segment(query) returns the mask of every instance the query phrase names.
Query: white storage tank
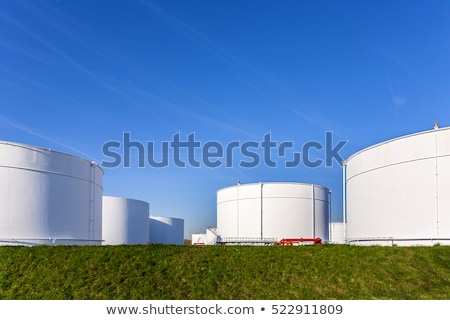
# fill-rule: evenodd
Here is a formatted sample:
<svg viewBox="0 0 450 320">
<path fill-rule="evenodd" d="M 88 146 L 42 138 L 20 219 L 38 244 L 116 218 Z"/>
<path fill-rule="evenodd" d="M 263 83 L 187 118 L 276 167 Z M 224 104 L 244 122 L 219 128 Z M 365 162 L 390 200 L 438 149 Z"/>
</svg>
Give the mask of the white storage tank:
<svg viewBox="0 0 450 320">
<path fill-rule="evenodd" d="M 207 237 L 206 233 L 204 234 L 192 234 L 191 239 L 192 246 L 193 245 L 206 245 L 207 241 Z"/>
<path fill-rule="evenodd" d="M 149 237 L 149 242 L 156 244 L 176 244 L 180 245 L 184 244 L 184 220 L 177 218 L 156 216 L 150 215 L 149 220 L 149 227 L 148 231 Z"/>
<path fill-rule="evenodd" d="M 75 156 L 34 146 L 10 142 L 0 141 L 0 245 L 50 245 L 67 244 L 72 245 L 101 244 L 102 236 L 102 213 L 103 171 L 97 164 Z"/>
<path fill-rule="evenodd" d="M 214 227 L 208 227 L 205 234 L 192 234 L 191 241 L 193 246 L 194 245 L 213 245 L 217 244 L 217 239 L 216 228 Z"/>
<path fill-rule="evenodd" d="M 109 196 L 103 196 L 103 220 L 102 224 L 103 228 L 103 245 L 141 244 L 147 244 L 149 241 L 148 233 L 149 223 L 149 203 L 141 200 Z"/>
<path fill-rule="evenodd" d="M 330 224 L 330 243 L 333 244 L 345 244 L 345 224 L 342 222 L 333 222 L 331 223 Z"/>
<path fill-rule="evenodd" d="M 217 233 L 221 239 L 237 238 L 242 240 L 261 239 L 274 239 L 278 241 L 284 238 L 321 238 L 323 242 L 328 242 L 329 238 L 330 204 L 330 190 L 322 186 L 311 184 L 291 182 L 268 182 L 264 183 L 241 184 L 217 190 Z"/>
<path fill-rule="evenodd" d="M 345 203 L 344 212 L 346 216 L 347 225 L 346 229 L 347 241 L 354 244 L 385 245 L 419 245 L 450 244 L 450 128 L 436 128 L 435 129 L 404 136 L 369 147 L 349 157 L 344 165 L 345 187 Z"/>
</svg>

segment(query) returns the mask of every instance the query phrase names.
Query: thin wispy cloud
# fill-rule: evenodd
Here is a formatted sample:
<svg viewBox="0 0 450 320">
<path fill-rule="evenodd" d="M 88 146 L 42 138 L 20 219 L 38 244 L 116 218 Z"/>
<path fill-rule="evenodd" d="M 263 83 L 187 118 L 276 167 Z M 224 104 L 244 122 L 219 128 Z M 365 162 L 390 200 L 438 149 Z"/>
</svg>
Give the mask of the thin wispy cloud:
<svg viewBox="0 0 450 320">
<path fill-rule="evenodd" d="M 281 87 L 269 77 L 229 52 L 220 45 L 205 34 L 201 32 L 184 21 L 172 15 L 155 4 L 153 2 L 145 0 L 138 0 L 141 4 L 148 8 L 150 12 L 156 14 L 170 27 L 181 34 L 186 38 L 200 46 L 202 48 L 210 52 L 225 63 L 235 71 L 237 71 L 236 76 L 246 85 L 263 96 L 265 96 L 265 90 L 260 88 L 241 74 L 239 72 L 243 72 L 249 74 L 250 78 L 253 77 L 260 79 L 273 87 L 284 92 L 284 89 Z"/>
<path fill-rule="evenodd" d="M 113 86 L 102 78 L 100 75 L 93 71 L 89 68 L 80 63 L 75 59 L 41 35 L 20 21 L 9 16 L 0 11 L 0 18 L 8 22 L 15 27 L 25 33 L 31 38 L 46 48 L 56 56 L 48 58 L 47 64 L 51 65 L 55 62 L 51 61 L 56 58 L 56 57 L 62 59 L 78 71 L 93 80 L 98 84 L 111 91 L 123 96 L 127 95 L 120 89 Z"/>
<path fill-rule="evenodd" d="M 330 118 L 316 113 L 312 114 L 310 113 L 308 114 L 291 107 L 291 112 L 298 116 L 305 121 L 319 128 L 324 131 L 329 131 L 333 132 L 333 135 L 341 139 L 346 140 L 355 145 L 361 147 L 363 144 L 360 143 L 358 137 L 351 128 L 340 123 Z"/>
<path fill-rule="evenodd" d="M 29 46 L 16 44 L 12 44 L 11 42 L 7 42 L 1 39 L 0 40 L 0 48 L 3 48 L 3 50 L 7 50 L 13 53 L 18 55 L 43 64 L 49 67 L 63 71 L 64 69 L 62 65 L 60 64 L 58 60 L 55 60 L 53 56 L 50 56 L 46 53 L 40 50 L 36 50 L 36 49 Z"/>
<path fill-rule="evenodd" d="M 243 68 L 253 73 L 256 73 L 253 69 L 225 51 L 222 47 L 205 35 L 180 19 L 168 13 L 160 7 L 149 1 L 143 0 L 138 1 L 150 10 L 149 11 L 155 13 L 164 20 L 166 24 L 190 40 L 196 43 L 213 54 L 233 68 Z"/>
<path fill-rule="evenodd" d="M 64 106 L 65 114 L 70 115 L 76 114 L 81 116 L 85 119 L 92 119 L 93 115 L 100 118 L 112 120 L 112 116 L 108 113 L 83 102 L 76 97 L 65 93 L 61 90 L 57 90 L 53 87 L 42 82 L 36 81 L 31 77 L 14 71 L 8 68 L 0 66 L 0 75 L 4 75 L 4 80 L 10 85 L 22 91 L 27 92 L 32 95 L 39 96 L 49 102 L 46 104 L 46 108 L 52 109 L 59 112 L 61 106 Z"/>
<path fill-rule="evenodd" d="M 91 56 L 98 60 L 109 64 L 116 70 L 128 71 L 127 67 L 133 61 L 121 55 L 119 48 L 113 47 L 102 39 L 97 37 L 95 32 L 88 26 L 81 23 L 77 20 L 46 2 L 39 2 L 39 5 L 35 2 L 19 2 L 20 5 L 42 23 L 53 29 L 54 32 L 62 35 L 79 46 L 85 51 L 89 52 Z"/>
<path fill-rule="evenodd" d="M 150 113 L 154 117 L 158 117 L 158 109 L 162 115 L 169 109 L 171 114 L 185 115 L 187 119 L 193 120 L 192 123 L 199 123 L 234 134 L 250 138 L 260 138 L 255 135 L 254 131 L 260 131 L 262 129 L 253 127 L 254 130 L 249 130 L 252 125 L 247 123 L 243 125 L 239 118 L 213 103 L 208 101 L 192 92 L 168 79 L 162 79 L 158 82 L 171 93 L 170 98 L 164 93 L 156 93 L 150 81 L 140 78 L 135 82 L 117 82 L 114 86 L 119 87 L 128 92 L 129 99 L 132 101 L 134 106 L 146 113 Z M 195 109 L 184 104 L 182 105 L 175 100 L 184 100 L 187 104 L 196 105 Z M 160 121 L 166 123 L 175 129 L 179 129 L 170 124 L 168 119 L 166 120 L 159 116 Z M 137 101 L 147 101 L 146 105 L 136 101 L 135 97 L 145 98 Z M 198 110 L 207 110 L 207 112 L 197 111 Z M 177 99 L 172 98 L 177 96 Z"/>
<path fill-rule="evenodd" d="M 399 114 L 399 112 L 401 108 L 405 107 L 408 101 L 404 95 L 404 94 L 397 92 L 394 87 L 392 83 L 391 77 L 389 73 L 387 73 L 386 78 L 387 85 L 389 92 L 391 100 L 391 104 L 394 108 L 397 117 Z"/>
<path fill-rule="evenodd" d="M 358 38 L 358 41 L 370 52 L 383 60 L 385 64 L 391 65 L 401 69 L 401 70 L 408 71 L 412 68 L 405 62 L 405 59 L 402 59 L 399 55 L 394 53 L 386 47 L 364 38 Z"/>
<path fill-rule="evenodd" d="M 137 108 L 145 112 L 149 112 L 149 106 L 138 103 L 134 96 L 136 92 L 144 95 L 157 102 L 152 108 L 159 105 L 169 109 L 179 114 L 185 114 L 189 117 L 215 127 L 231 132 L 251 136 L 252 133 L 241 128 L 194 111 L 178 105 L 162 95 L 152 91 L 152 83 L 148 80 L 143 78 L 142 73 L 133 71 L 143 69 L 137 65 L 130 69 L 131 59 L 118 61 L 116 56 L 118 51 L 114 49 L 115 57 L 87 41 L 78 29 L 86 28 L 75 20 L 61 13 L 51 6 L 47 6 L 45 10 L 50 10 L 51 15 L 37 6 L 29 3 L 22 3 L 23 8 L 27 10 L 43 23 L 51 27 L 54 31 L 62 34 L 95 55 L 97 59 L 106 59 L 106 62 L 111 64 L 111 69 L 119 69 L 128 75 L 128 80 L 104 76 L 84 65 L 42 35 L 36 32 L 24 23 L 12 17 L 0 12 L 0 18 L 2 18 L 49 50 L 54 55 L 49 55 L 44 52 L 30 51 L 25 47 L 0 42 L 0 46 L 4 47 L 54 68 L 67 71 L 63 64 L 54 62 L 57 60 L 64 61 L 86 76 L 95 81 L 97 84 L 127 101 L 127 108 Z M 234 67 L 241 63 L 230 56 L 205 36 L 181 21 L 167 14 L 162 10 L 150 3 L 145 2 L 172 24 L 177 26 L 178 30 L 183 30 L 184 34 L 207 48 L 223 60 Z M 167 79 L 157 78 L 153 76 L 154 80 L 160 82 L 167 88 L 173 88 L 172 92 L 182 92 L 194 95 Z M 69 19 L 70 23 L 65 23 L 60 19 Z M 169 122 L 160 117 L 158 122 Z M 153 117 L 159 117 L 155 113 L 151 113 Z M 241 64 L 241 68 L 250 68 Z"/>
<path fill-rule="evenodd" d="M 70 144 L 54 138 L 47 134 L 37 130 L 30 126 L 24 124 L 0 114 L 0 122 L 29 135 L 43 140 L 49 142 L 54 145 L 56 145 L 64 149 L 75 153 L 89 160 L 95 159 L 95 157 L 80 150 L 70 145 Z"/>
</svg>

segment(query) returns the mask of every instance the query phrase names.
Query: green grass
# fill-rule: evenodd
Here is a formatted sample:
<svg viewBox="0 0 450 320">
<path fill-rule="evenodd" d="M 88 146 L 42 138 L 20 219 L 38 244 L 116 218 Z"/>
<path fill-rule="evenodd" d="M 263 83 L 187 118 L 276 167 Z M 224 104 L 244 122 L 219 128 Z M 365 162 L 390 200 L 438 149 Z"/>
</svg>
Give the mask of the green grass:
<svg viewBox="0 0 450 320">
<path fill-rule="evenodd" d="M 74 246 L 0 247 L 0 299 L 12 299 L 99 300 L 104 299 L 119 300 L 179 300 L 184 299 L 213 300 L 271 300 L 362 299 L 367 300 L 380 299 L 450 299 L 450 247 L 443 246 L 427 247 L 364 247 L 337 245 L 282 247 L 222 246 L 189 246 L 138 245 L 134 246 Z"/>
</svg>

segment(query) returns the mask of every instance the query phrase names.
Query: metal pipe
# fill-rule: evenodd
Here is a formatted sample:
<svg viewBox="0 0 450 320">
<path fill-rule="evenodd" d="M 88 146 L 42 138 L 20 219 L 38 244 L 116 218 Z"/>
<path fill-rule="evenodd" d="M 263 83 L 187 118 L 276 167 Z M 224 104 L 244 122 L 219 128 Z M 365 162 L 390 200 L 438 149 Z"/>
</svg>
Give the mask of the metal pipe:
<svg viewBox="0 0 450 320">
<path fill-rule="evenodd" d="M 263 185 L 264 185 L 261 181 L 260 199 L 261 197 L 260 208 L 260 229 L 261 227 L 260 234 L 262 240 L 263 238 Z"/>
<path fill-rule="evenodd" d="M 439 238 L 439 180 L 438 174 L 439 176 L 438 169 L 438 132 L 435 132 L 435 195 L 436 215 L 436 237 Z M 435 130 L 438 130 L 437 124 L 435 122 Z"/>
<path fill-rule="evenodd" d="M 315 196 L 315 187 L 316 186 L 312 185 L 312 234 L 313 232 L 312 236 L 315 237 L 316 232 L 315 227 L 316 223 L 315 222 L 316 217 L 315 202 L 316 201 Z"/>
<path fill-rule="evenodd" d="M 237 199 L 236 203 L 237 207 L 237 216 L 236 223 L 237 233 L 237 237 L 239 237 L 239 225 L 240 221 L 239 217 L 240 213 L 240 208 L 239 203 L 240 201 L 239 196 L 239 192 L 240 182 L 238 182 L 237 185 Z"/>
<path fill-rule="evenodd" d="M 332 238 L 331 231 L 331 194 L 332 190 L 328 190 L 328 223 L 328 242 L 331 242 L 331 236 Z"/>
<path fill-rule="evenodd" d="M 345 161 L 342 162 L 343 176 L 342 180 L 343 182 L 343 219 L 344 237 L 344 241 L 347 242 L 347 206 L 346 187 L 346 174 L 347 162 Z"/>
</svg>

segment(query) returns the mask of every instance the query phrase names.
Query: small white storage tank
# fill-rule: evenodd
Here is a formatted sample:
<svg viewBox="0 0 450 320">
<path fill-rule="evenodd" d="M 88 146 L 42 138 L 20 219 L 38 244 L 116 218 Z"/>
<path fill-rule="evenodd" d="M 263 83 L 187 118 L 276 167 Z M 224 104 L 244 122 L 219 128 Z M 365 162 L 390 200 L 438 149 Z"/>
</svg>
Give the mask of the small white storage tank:
<svg viewBox="0 0 450 320">
<path fill-rule="evenodd" d="M 404 136 L 369 147 L 351 156 L 344 165 L 346 205 L 344 209 L 347 222 L 347 241 L 354 244 L 405 245 L 417 245 L 450 244 L 450 128 L 440 128 Z"/>
<path fill-rule="evenodd" d="M 331 223 L 330 224 L 330 243 L 335 244 L 345 244 L 345 224 L 342 222 L 333 222 Z"/>
<path fill-rule="evenodd" d="M 103 196 L 103 235 L 104 245 L 138 244 L 147 244 L 149 240 L 148 234 L 149 222 L 149 203 L 139 200 L 119 197 Z"/>
<path fill-rule="evenodd" d="M 159 244 L 184 244 L 184 220 L 177 218 L 156 216 L 150 215 L 149 220 L 149 227 L 148 231 L 150 243 Z"/>
<path fill-rule="evenodd" d="M 193 245 L 205 245 L 207 242 L 206 236 L 207 237 L 206 233 L 204 234 L 192 234 L 191 239 L 192 246 Z"/>
<path fill-rule="evenodd" d="M 210 227 L 206 230 L 206 234 L 192 234 L 192 245 L 214 245 L 217 243 L 217 239 L 216 228 L 214 227 Z"/>
<path fill-rule="evenodd" d="M 67 154 L 29 145 L 0 141 L 0 245 L 36 245 L 73 244 L 77 245 L 92 244 L 101 244 L 102 236 L 102 214 L 103 170 L 95 163 Z"/>
<path fill-rule="evenodd" d="M 236 238 L 275 239 L 279 241 L 284 238 L 321 238 L 323 242 L 328 242 L 329 238 L 330 204 L 330 190 L 319 185 L 291 182 L 267 182 L 265 183 L 241 184 L 217 190 L 217 234 L 222 238 Z"/>
</svg>

